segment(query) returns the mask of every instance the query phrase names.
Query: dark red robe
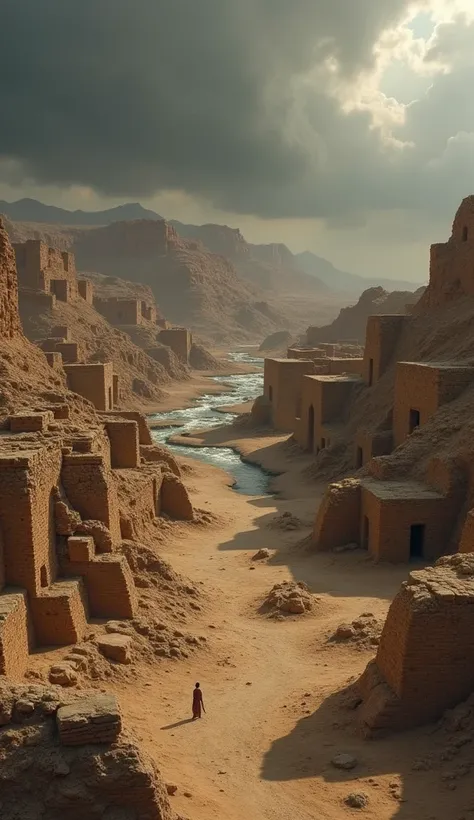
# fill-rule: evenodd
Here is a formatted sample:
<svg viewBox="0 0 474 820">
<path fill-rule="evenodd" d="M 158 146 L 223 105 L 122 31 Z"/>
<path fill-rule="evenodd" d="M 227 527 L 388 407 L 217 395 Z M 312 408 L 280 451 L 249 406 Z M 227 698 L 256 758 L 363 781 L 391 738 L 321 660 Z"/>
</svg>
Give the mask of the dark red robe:
<svg viewBox="0 0 474 820">
<path fill-rule="evenodd" d="M 195 688 L 193 691 L 193 703 L 192 708 L 193 718 L 201 718 L 202 700 L 202 693 L 200 689 Z"/>
</svg>

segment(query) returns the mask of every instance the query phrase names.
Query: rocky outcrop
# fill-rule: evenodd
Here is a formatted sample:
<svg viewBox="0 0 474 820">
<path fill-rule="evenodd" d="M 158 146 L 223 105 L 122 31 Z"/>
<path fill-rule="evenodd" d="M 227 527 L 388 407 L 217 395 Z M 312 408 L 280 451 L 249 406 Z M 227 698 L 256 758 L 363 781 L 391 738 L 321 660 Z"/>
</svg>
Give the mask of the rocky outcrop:
<svg viewBox="0 0 474 820">
<path fill-rule="evenodd" d="M 292 337 L 289 331 L 285 330 L 281 330 L 267 336 L 261 344 L 259 348 L 259 352 L 267 352 L 281 350 L 285 350 L 291 342 Z"/>
<path fill-rule="evenodd" d="M 18 303 L 18 286 L 16 268 L 15 255 L 7 233 L 4 226 L 2 218 L 0 216 L 0 337 L 10 339 L 22 335 Z"/>
<path fill-rule="evenodd" d="M 389 292 L 380 287 L 373 287 L 364 291 L 358 300 L 357 304 L 343 308 L 336 319 L 329 325 L 321 327 L 308 327 L 306 334 L 306 343 L 310 346 L 316 346 L 320 342 L 334 342 L 346 340 L 356 340 L 361 343 L 364 341 L 368 317 L 372 315 L 387 314 L 406 314 L 409 306 L 416 304 L 425 288 L 421 288 L 414 292 L 406 291 L 397 291 Z"/>
</svg>

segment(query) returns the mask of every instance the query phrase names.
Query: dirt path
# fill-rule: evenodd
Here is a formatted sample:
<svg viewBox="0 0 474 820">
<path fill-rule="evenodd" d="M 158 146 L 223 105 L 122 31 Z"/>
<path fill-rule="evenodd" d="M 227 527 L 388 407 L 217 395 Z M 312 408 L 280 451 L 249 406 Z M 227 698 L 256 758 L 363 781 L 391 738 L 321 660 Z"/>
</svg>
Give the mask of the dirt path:
<svg viewBox="0 0 474 820">
<path fill-rule="evenodd" d="M 178 571 L 203 586 L 203 613 L 187 626 L 194 634 L 206 636 L 208 649 L 184 662 L 162 661 L 155 668 L 139 667 L 134 686 L 117 689 L 127 721 L 162 771 L 166 781 L 179 786 L 173 804 L 177 811 L 193 820 L 334 820 L 362 814 L 343 805 L 349 792 L 364 792 L 370 799 L 362 817 L 374 820 L 439 820 L 452 817 L 452 793 L 437 794 L 431 772 L 412 773 L 412 762 L 426 751 L 426 731 L 401 736 L 386 742 L 368 743 L 359 737 L 352 725 L 353 715 L 342 711 L 334 694 L 365 667 L 374 652 L 327 642 L 337 626 L 369 611 L 382 619 L 393 596 L 406 574 L 406 567 L 373 566 L 362 552 L 339 555 L 313 555 L 295 546 L 309 531 L 308 525 L 293 533 L 267 527 L 276 512 L 292 507 L 292 502 L 280 497 L 248 498 L 230 490 L 219 470 L 194 462 L 193 501 L 198 507 L 211 509 L 226 523 L 211 530 L 189 530 L 160 553 Z M 306 580 L 317 599 L 313 616 L 275 620 L 258 613 L 260 603 L 273 584 L 286 579 Z M 292 490 L 298 499 L 296 510 L 306 525 L 312 521 L 316 504 L 316 487 L 296 486 L 294 477 Z M 200 680 L 208 713 L 194 724 L 189 718 L 193 685 Z M 360 763 L 353 772 L 341 772 L 331 767 L 331 758 L 339 751 L 355 755 Z M 272 549 L 272 559 L 263 563 L 252 562 L 251 557 L 260 546 Z"/>
</svg>

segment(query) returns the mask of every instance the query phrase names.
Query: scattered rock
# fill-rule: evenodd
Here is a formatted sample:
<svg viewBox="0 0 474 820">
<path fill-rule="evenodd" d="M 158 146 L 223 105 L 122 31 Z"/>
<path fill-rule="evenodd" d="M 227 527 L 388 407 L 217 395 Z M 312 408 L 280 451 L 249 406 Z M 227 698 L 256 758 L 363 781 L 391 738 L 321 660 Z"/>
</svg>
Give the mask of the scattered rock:
<svg viewBox="0 0 474 820">
<path fill-rule="evenodd" d="M 54 684 L 66 687 L 74 686 L 78 682 L 78 677 L 76 672 L 70 664 L 62 663 L 51 667 L 49 674 L 49 681 Z"/>
<path fill-rule="evenodd" d="M 287 511 L 276 517 L 270 522 L 269 527 L 273 529 L 288 530 L 295 530 L 300 529 L 303 525 L 300 519 L 292 514 L 291 512 Z"/>
<path fill-rule="evenodd" d="M 349 642 L 355 645 L 359 649 L 370 649 L 378 645 L 383 626 L 383 622 L 375 617 L 372 613 L 363 613 L 350 624 L 344 623 L 339 626 L 329 640 L 336 643 L 345 642 Z"/>
<path fill-rule="evenodd" d="M 350 793 L 344 800 L 344 802 L 348 807 L 356 809 L 363 809 L 367 807 L 369 803 L 369 799 L 367 795 L 363 793 Z"/>
<path fill-rule="evenodd" d="M 23 716 L 29 716 L 33 714 L 35 710 L 35 705 L 32 701 L 25 699 L 20 699 L 16 701 L 15 708 L 16 713 Z"/>
<path fill-rule="evenodd" d="M 167 792 L 168 795 L 173 796 L 175 795 L 178 789 L 178 787 L 176 785 L 172 784 L 166 784 L 166 788 Z"/>
<path fill-rule="evenodd" d="M 349 754 L 343 753 L 338 753 L 332 758 L 331 763 L 335 768 L 343 770 L 352 770 L 357 766 L 358 762 L 357 758 Z"/>
<path fill-rule="evenodd" d="M 256 552 L 252 558 L 253 561 L 259 561 L 264 560 L 270 557 L 270 551 L 266 548 L 261 548 L 257 553 Z"/>
<path fill-rule="evenodd" d="M 287 614 L 303 614 L 310 611 L 313 606 L 313 599 L 308 587 L 304 582 L 292 582 L 286 581 L 275 585 L 267 596 L 263 605 L 264 610 L 271 610 L 274 616 L 282 613 Z"/>
<path fill-rule="evenodd" d="M 117 633 L 112 633 L 100 637 L 96 640 L 100 652 L 107 658 L 121 664 L 130 664 L 132 659 L 131 655 L 132 649 L 132 638 L 128 635 Z"/>
</svg>

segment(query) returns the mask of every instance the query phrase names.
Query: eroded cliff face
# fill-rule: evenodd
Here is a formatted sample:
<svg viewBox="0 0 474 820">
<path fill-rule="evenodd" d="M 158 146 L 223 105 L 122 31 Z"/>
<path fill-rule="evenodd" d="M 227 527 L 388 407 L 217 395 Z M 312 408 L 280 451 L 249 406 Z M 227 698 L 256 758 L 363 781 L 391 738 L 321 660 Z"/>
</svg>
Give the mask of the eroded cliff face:
<svg viewBox="0 0 474 820">
<path fill-rule="evenodd" d="M 0 336 L 9 339 L 22 335 L 18 303 L 18 284 L 17 280 L 15 256 L 7 233 L 2 220 L 0 217 Z"/>
</svg>

